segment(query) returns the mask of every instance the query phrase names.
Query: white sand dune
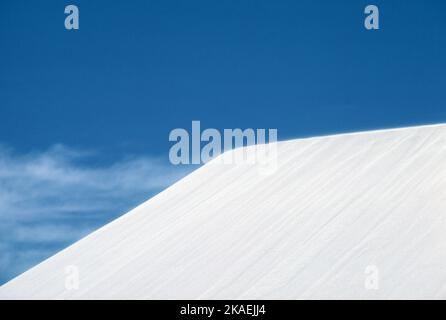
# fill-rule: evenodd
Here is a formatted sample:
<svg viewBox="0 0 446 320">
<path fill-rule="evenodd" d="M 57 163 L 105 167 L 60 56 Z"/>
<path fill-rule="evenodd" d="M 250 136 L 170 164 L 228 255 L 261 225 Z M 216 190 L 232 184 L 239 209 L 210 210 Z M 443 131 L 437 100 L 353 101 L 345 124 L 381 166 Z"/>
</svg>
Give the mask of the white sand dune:
<svg viewBox="0 0 446 320">
<path fill-rule="evenodd" d="M 254 165 L 221 165 L 209 163 L 135 209 L 9 282 L 0 288 L 0 298 L 63 299 L 342 299 L 429 299 L 446 298 L 446 124 L 338 135 L 280 142 L 278 146 L 278 166 L 275 172 L 265 175 Z M 79 272 L 79 289 L 66 288 L 67 266 L 75 266 Z"/>
</svg>

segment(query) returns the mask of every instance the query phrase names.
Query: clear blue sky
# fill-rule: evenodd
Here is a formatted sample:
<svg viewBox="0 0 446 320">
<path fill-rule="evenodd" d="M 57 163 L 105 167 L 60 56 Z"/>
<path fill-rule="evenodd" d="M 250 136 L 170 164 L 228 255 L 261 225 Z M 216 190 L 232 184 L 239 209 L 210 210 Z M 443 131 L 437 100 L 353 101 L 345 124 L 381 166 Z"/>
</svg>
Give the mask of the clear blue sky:
<svg viewBox="0 0 446 320">
<path fill-rule="evenodd" d="M 124 159 L 156 158 L 160 163 L 168 162 L 169 132 L 176 127 L 189 128 L 192 120 L 200 120 L 203 127 L 223 128 L 278 128 L 279 139 L 379 128 L 446 122 L 446 18 L 446 2 L 437 0 L 335 1 L 308 0 L 158 1 L 30 1 L 10 0 L 0 2 L 0 144 L 5 151 L 1 165 L 32 167 L 35 159 L 50 154 L 50 160 L 75 172 L 108 169 L 106 175 L 113 176 L 113 168 L 129 165 Z M 115 208 L 91 221 L 74 209 L 80 223 L 59 215 L 45 220 L 45 227 L 71 226 L 75 230 L 70 238 L 37 242 L 4 230 L 0 240 L 0 283 L 19 273 L 146 198 L 148 193 L 158 191 L 157 185 L 141 189 L 138 194 L 117 200 Z M 0 214 L 1 222 L 14 228 L 38 225 L 37 211 L 31 203 L 26 209 L 33 213 L 23 219 L 5 209 Z M 366 4 L 376 4 L 380 10 L 380 31 L 367 31 L 363 25 Z M 64 30 L 64 7 L 75 3 L 80 9 L 80 31 Z M 3 198 L 10 199 L 7 192 L 19 185 L 3 177 Z M 57 211 L 53 198 L 38 198 L 39 205 L 52 203 L 51 209 Z M 94 151 L 95 157 L 79 156 L 79 150 Z M 69 189 L 71 193 L 82 193 L 82 184 Z M 19 199 L 4 206 L 8 208 L 21 203 Z M 81 224 L 86 226 L 82 232 L 75 232 Z M 23 258 L 19 253 L 31 249 Z M 47 185 L 38 180 L 43 191 Z"/>
</svg>

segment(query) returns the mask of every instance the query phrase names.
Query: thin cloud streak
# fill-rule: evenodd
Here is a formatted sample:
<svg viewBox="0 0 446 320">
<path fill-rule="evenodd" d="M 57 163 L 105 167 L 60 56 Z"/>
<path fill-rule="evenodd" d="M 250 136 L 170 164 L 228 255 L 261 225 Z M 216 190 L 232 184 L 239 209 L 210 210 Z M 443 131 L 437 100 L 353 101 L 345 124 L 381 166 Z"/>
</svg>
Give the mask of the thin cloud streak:
<svg viewBox="0 0 446 320">
<path fill-rule="evenodd" d="M 121 214 L 142 202 L 187 174 L 187 168 L 172 166 L 154 157 L 130 157 L 107 166 L 91 166 L 85 164 L 95 154 L 69 148 L 62 145 L 56 145 L 45 151 L 19 155 L 0 145 L 0 284 L 10 279 Z"/>
</svg>

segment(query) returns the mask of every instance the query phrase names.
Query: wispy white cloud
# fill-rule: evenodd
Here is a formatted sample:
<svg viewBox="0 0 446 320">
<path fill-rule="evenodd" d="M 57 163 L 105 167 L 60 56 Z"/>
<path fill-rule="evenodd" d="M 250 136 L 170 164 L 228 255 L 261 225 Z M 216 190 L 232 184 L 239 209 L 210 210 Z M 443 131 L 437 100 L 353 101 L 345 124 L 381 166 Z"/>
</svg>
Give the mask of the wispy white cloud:
<svg viewBox="0 0 446 320">
<path fill-rule="evenodd" d="M 88 165 L 94 153 L 71 149 L 61 145 L 57 145 L 45 151 L 19 155 L 4 147 L 0 147 L 0 284 L 114 218 L 176 181 L 187 173 L 185 168 L 171 166 L 157 158 L 147 157 L 129 157 L 106 166 Z"/>
</svg>

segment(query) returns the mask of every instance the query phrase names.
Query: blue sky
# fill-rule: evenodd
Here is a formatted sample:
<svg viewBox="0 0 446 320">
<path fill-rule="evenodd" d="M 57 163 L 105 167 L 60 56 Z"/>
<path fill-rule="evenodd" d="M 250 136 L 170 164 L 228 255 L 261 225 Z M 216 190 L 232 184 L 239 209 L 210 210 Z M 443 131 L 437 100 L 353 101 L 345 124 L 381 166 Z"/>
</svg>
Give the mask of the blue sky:
<svg viewBox="0 0 446 320">
<path fill-rule="evenodd" d="M 50 0 L 39 2 L 4 0 L 0 5 L 0 283 L 9 279 L 134 206 L 182 176 L 192 168 L 171 167 L 168 162 L 169 132 L 175 128 L 189 128 L 192 120 L 200 120 L 203 128 L 278 128 L 279 140 L 313 135 L 420 124 L 446 122 L 445 90 L 446 58 L 446 3 L 437 0 L 335 1 L 308 0 L 178 1 L 72 1 Z M 368 31 L 363 27 L 364 9 L 367 4 L 376 4 L 380 10 L 380 30 Z M 80 29 L 75 31 L 64 30 L 64 7 L 69 4 L 78 5 L 80 12 Z"/>
</svg>

